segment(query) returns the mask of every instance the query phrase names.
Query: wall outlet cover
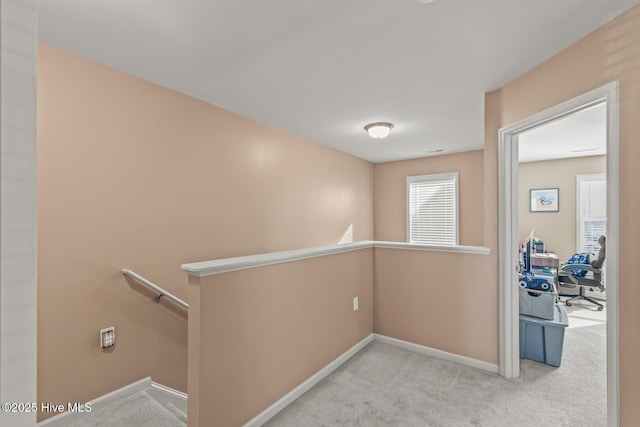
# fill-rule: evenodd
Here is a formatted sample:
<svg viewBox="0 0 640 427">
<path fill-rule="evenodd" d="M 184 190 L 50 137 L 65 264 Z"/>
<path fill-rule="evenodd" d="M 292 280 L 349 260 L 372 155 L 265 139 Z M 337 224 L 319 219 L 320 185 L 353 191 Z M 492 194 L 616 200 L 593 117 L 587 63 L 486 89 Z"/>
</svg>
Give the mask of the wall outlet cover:
<svg viewBox="0 0 640 427">
<path fill-rule="evenodd" d="M 110 328 L 101 329 L 100 332 L 100 344 L 101 348 L 105 348 L 112 347 L 115 343 L 115 328 L 113 327 L 108 327 Z"/>
</svg>

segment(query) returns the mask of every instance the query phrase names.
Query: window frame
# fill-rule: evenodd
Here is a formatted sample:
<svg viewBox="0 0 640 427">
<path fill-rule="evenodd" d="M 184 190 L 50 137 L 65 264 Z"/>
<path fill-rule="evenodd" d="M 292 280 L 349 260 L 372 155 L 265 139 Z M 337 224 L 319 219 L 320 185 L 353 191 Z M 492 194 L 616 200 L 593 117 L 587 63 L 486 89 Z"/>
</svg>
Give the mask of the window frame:
<svg viewBox="0 0 640 427">
<path fill-rule="evenodd" d="M 406 176 L 406 212 L 405 216 L 406 224 L 406 242 L 413 244 L 421 244 L 435 246 L 443 246 L 430 243 L 414 242 L 411 241 L 411 184 L 419 182 L 427 182 L 453 180 L 455 188 L 455 243 L 450 245 L 448 244 L 445 246 L 459 246 L 460 239 L 459 214 L 460 209 L 459 200 L 459 172 L 452 172 Z"/>
</svg>

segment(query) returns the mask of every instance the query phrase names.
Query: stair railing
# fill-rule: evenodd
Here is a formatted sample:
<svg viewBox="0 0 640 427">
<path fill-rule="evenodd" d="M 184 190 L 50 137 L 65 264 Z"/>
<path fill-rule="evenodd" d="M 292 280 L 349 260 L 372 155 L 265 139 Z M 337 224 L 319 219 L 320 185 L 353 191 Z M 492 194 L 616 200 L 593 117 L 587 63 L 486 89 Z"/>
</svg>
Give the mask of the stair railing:
<svg viewBox="0 0 640 427">
<path fill-rule="evenodd" d="M 158 297 L 156 298 L 156 302 L 159 302 L 161 298 L 165 297 L 167 299 L 186 310 L 188 310 L 188 304 L 184 301 L 160 287 L 152 282 L 129 269 L 123 269 L 122 272 L 125 276 L 128 276 L 132 278 L 137 281 L 137 282 L 158 293 Z"/>
</svg>

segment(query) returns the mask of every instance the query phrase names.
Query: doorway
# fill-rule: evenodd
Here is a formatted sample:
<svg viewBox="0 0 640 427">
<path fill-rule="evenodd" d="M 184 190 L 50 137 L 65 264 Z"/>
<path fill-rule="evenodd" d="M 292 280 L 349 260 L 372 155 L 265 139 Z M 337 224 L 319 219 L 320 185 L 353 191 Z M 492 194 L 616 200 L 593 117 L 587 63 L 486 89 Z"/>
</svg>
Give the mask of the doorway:
<svg viewBox="0 0 640 427">
<path fill-rule="evenodd" d="M 613 82 L 501 129 L 499 133 L 499 222 L 500 272 L 499 276 L 500 338 L 500 374 L 508 378 L 518 378 L 520 373 L 519 354 L 519 304 L 517 283 L 518 251 L 518 143 L 520 135 L 539 126 L 552 123 L 575 113 L 602 103 L 606 103 L 606 154 L 606 187 L 607 193 L 606 214 L 608 219 L 606 228 L 607 242 L 607 411 L 608 425 L 617 425 L 618 415 L 618 327 L 617 316 L 618 300 L 617 286 L 618 268 L 617 264 L 618 242 L 618 186 L 617 165 L 618 159 L 617 82 Z"/>
</svg>

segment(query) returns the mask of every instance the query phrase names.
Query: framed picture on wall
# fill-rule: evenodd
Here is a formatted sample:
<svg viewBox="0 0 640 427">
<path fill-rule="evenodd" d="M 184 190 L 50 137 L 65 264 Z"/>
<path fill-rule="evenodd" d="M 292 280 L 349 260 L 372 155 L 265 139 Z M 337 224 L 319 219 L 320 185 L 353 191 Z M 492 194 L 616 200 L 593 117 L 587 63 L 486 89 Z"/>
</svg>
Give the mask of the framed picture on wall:
<svg viewBox="0 0 640 427">
<path fill-rule="evenodd" d="M 559 212 L 559 188 L 547 188 L 545 189 L 530 189 L 530 212 Z"/>
</svg>

